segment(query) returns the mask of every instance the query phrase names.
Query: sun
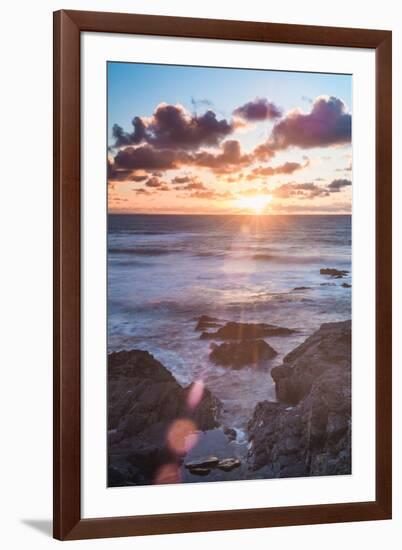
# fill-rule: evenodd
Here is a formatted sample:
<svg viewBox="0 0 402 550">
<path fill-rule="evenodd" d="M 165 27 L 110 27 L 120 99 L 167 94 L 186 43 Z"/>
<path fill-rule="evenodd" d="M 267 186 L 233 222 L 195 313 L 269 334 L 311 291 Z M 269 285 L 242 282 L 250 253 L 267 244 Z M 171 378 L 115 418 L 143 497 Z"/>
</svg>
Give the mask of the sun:
<svg viewBox="0 0 402 550">
<path fill-rule="evenodd" d="M 250 210 L 256 214 L 261 214 L 269 203 L 273 200 L 271 195 L 252 195 L 254 196 L 242 197 L 235 200 L 235 206 L 238 208 Z"/>
</svg>

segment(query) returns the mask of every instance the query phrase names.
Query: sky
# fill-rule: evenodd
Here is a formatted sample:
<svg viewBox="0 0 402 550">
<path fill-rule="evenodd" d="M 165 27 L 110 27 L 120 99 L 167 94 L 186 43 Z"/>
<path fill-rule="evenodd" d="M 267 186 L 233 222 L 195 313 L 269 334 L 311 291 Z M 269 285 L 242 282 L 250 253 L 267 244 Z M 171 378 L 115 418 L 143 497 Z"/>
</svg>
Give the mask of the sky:
<svg viewBox="0 0 402 550">
<path fill-rule="evenodd" d="M 352 75 L 347 75 L 240 69 L 108 62 L 108 207 L 110 212 L 184 214 L 341 214 L 351 213 L 352 154 L 351 135 Z"/>
</svg>

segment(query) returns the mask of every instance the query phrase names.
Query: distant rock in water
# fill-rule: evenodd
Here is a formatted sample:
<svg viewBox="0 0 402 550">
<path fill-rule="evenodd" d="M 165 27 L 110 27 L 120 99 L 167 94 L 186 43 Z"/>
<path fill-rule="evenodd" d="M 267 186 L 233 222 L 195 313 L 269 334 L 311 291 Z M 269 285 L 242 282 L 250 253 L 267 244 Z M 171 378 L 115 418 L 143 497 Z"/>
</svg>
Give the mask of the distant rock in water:
<svg viewBox="0 0 402 550">
<path fill-rule="evenodd" d="M 192 386 L 184 389 L 168 370 L 147 351 L 132 350 L 111 353 L 108 358 L 108 419 L 109 441 L 109 469 L 108 486 L 118 486 L 148 484 L 153 481 L 159 468 L 165 465 L 180 461 L 180 456 L 167 445 L 167 437 L 169 429 L 176 421 L 185 420 L 187 424 L 203 431 L 219 426 L 218 416 L 222 407 L 221 402 L 204 387 L 198 402 L 192 404 L 189 398 Z"/>
<path fill-rule="evenodd" d="M 236 340 L 245 340 L 261 338 L 269 336 L 285 336 L 296 332 L 295 330 L 265 323 L 251 323 L 229 322 L 215 332 L 207 333 L 209 332 L 203 332 L 200 337 L 202 339 L 213 339 Z"/>
<path fill-rule="evenodd" d="M 330 276 L 334 278 L 342 278 L 348 275 L 349 271 L 345 270 L 340 270 L 333 268 L 321 268 L 320 270 L 320 274 Z"/>
<path fill-rule="evenodd" d="M 197 319 L 197 324 L 195 328 L 195 331 L 204 331 L 210 328 L 215 328 L 219 327 L 223 324 L 222 323 L 219 319 L 206 315 L 202 315 Z"/>
<path fill-rule="evenodd" d="M 275 381 L 279 402 L 261 402 L 256 406 L 253 416 L 248 425 L 248 435 L 250 443 L 249 461 L 254 471 L 263 467 L 274 477 L 291 477 L 317 475 L 351 474 L 351 321 L 325 324 L 302 344 L 285 357 L 284 365 L 272 369 L 272 376 Z"/>
<path fill-rule="evenodd" d="M 277 352 L 267 343 L 263 340 L 244 340 L 239 342 L 226 342 L 219 345 L 216 344 L 212 344 L 212 350 L 210 354 L 210 359 L 215 363 L 224 366 L 229 366 L 235 369 L 241 368 L 245 366 L 258 363 L 264 360 L 270 359 L 276 356 Z"/>
<path fill-rule="evenodd" d="M 311 288 L 312 287 L 300 286 L 299 287 L 295 287 L 294 286 L 293 291 L 297 291 L 310 290 Z"/>
<path fill-rule="evenodd" d="M 345 282 L 340 285 L 344 288 L 350 288 L 353 286 Z"/>
</svg>

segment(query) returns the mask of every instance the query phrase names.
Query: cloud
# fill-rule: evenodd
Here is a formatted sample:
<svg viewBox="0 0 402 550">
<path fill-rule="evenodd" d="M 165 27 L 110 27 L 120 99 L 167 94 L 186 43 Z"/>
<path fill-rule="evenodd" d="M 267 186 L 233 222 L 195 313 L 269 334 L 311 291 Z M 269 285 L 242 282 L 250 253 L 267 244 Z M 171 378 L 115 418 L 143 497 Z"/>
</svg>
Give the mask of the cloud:
<svg viewBox="0 0 402 550">
<path fill-rule="evenodd" d="M 233 111 L 233 115 L 247 121 L 253 122 L 266 120 L 270 120 L 278 118 L 281 116 L 281 111 L 275 104 L 270 102 L 265 98 L 258 97 L 253 100 L 248 102 L 241 106 L 237 108 Z"/>
<path fill-rule="evenodd" d="M 338 192 L 343 188 L 351 185 L 351 180 L 340 179 L 334 180 L 327 186 L 322 186 L 312 182 L 299 183 L 291 182 L 281 185 L 273 189 L 268 192 L 276 198 L 283 199 L 295 198 L 298 199 L 313 199 L 319 197 L 329 197 L 331 193 Z"/>
<path fill-rule="evenodd" d="M 187 152 L 182 150 L 162 149 L 157 149 L 148 144 L 142 145 L 135 147 L 130 146 L 118 151 L 114 159 L 113 169 L 114 173 L 118 171 L 122 172 L 121 180 L 128 180 L 134 171 L 145 170 L 149 171 L 156 170 L 166 170 L 177 169 L 183 166 L 196 166 L 210 169 L 217 174 L 229 173 L 249 164 L 252 160 L 251 156 L 241 151 L 240 143 L 236 140 L 227 140 L 219 148 L 216 153 L 205 150 L 201 150 L 197 152 Z M 171 182 L 175 184 L 183 184 L 192 180 L 187 176 L 176 176 Z"/>
<path fill-rule="evenodd" d="M 282 150 L 292 146 L 299 147 L 303 149 L 317 147 L 325 147 L 344 144 L 351 142 L 351 114 L 347 112 L 345 104 L 341 99 L 331 96 L 321 96 L 316 98 L 312 106 L 310 113 L 306 114 L 299 110 L 294 110 L 290 112 L 274 126 L 267 145 L 274 150 Z"/>
<path fill-rule="evenodd" d="M 128 202 L 128 199 L 126 198 L 121 197 L 117 196 L 113 196 L 109 198 L 110 202 L 116 203 L 127 202 Z"/>
<path fill-rule="evenodd" d="M 275 167 L 269 166 L 260 166 L 253 169 L 251 173 L 247 177 L 248 180 L 256 179 L 262 177 L 275 175 L 282 174 L 292 174 L 296 171 L 300 170 L 309 166 L 310 162 L 307 158 L 303 164 L 296 162 L 286 162 L 281 165 Z"/>
<path fill-rule="evenodd" d="M 212 169 L 215 173 L 227 173 L 246 165 L 250 163 L 252 159 L 249 155 L 242 153 L 239 141 L 235 140 L 226 140 L 221 146 L 219 154 L 214 154 L 207 151 L 201 151 L 193 155 L 193 161 L 195 165 Z"/>
<path fill-rule="evenodd" d="M 115 147 L 119 148 L 125 146 L 147 143 L 159 149 L 173 149 L 195 150 L 202 146 L 215 146 L 233 131 L 234 127 L 231 123 L 224 119 L 219 120 L 213 110 L 209 109 L 201 115 L 192 114 L 179 104 L 175 105 L 164 103 L 159 103 L 151 117 L 135 117 L 132 122 L 133 132 L 125 132 L 117 123 L 113 127 L 113 135 L 115 139 Z"/>
<path fill-rule="evenodd" d="M 133 128 L 133 132 L 127 134 L 118 124 L 114 124 L 112 130 L 113 137 L 115 138 L 115 147 L 119 147 L 131 145 L 139 144 L 145 139 L 146 135 L 146 127 L 144 122 L 141 117 L 136 116 L 132 121 Z"/>
<path fill-rule="evenodd" d="M 328 190 L 332 193 L 336 192 L 340 192 L 344 187 L 347 187 L 352 185 L 351 181 L 347 179 L 334 179 L 328 186 Z"/>
<path fill-rule="evenodd" d="M 252 154 L 252 155 L 255 160 L 264 161 L 269 160 L 276 155 L 276 152 L 272 145 L 268 140 L 267 142 L 260 144 L 256 146 Z"/>
<path fill-rule="evenodd" d="M 206 98 L 199 98 L 191 97 L 191 104 L 195 112 L 199 107 L 213 107 L 213 105 L 212 101 L 211 101 Z"/>
<path fill-rule="evenodd" d="M 160 188 L 167 185 L 166 184 L 163 180 L 162 180 L 157 177 L 153 176 L 152 177 L 148 179 L 145 183 L 145 186 L 152 188 Z"/>
<path fill-rule="evenodd" d="M 224 192 L 220 193 L 212 190 L 211 189 L 207 189 L 203 191 L 196 191 L 192 193 L 191 193 L 190 197 L 192 198 L 208 200 L 225 200 L 232 199 L 233 197 L 232 193 L 228 192 Z"/>
<path fill-rule="evenodd" d="M 149 176 L 148 174 L 137 174 L 135 173 L 131 175 L 131 180 L 135 182 L 141 182 L 147 180 Z"/>
<path fill-rule="evenodd" d="M 132 170 L 122 169 L 117 169 L 114 163 L 108 159 L 107 164 L 107 175 L 109 186 L 116 182 L 122 181 L 126 181 L 130 176 L 132 174 Z"/>
<path fill-rule="evenodd" d="M 176 176 L 172 181 L 172 183 L 176 184 L 176 189 L 184 191 L 202 191 L 207 189 L 204 184 L 200 181 L 198 177 L 196 176 L 184 175 L 186 176 Z"/>
<path fill-rule="evenodd" d="M 153 193 L 146 189 L 142 188 L 138 189 L 134 189 L 134 192 L 139 195 L 152 195 Z"/>
<path fill-rule="evenodd" d="M 346 165 L 344 168 L 339 168 L 335 170 L 338 172 L 343 172 L 352 171 L 352 163 L 350 162 L 347 167 Z"/>
<path fill-rule="evenodd" d="M 239 191 L 239 194 L 243 196 L 247 196 L 266 195 L 272 195 L 272 192 L 270 191 L 266 188 L 261 189 L 257 188 L 251 188 Z"/>
<path fill-rule="evenodd" d="M 331 195 L 327 188 L 319 186 L 314 183 L 306 182 L 308 183 L 288 183 L 281 185 L 275 189 L 271 190 L 271 194 L 275 197 L 285 199 L 294 197 L 304 199 L 309 199 L 319 197 L 325 197 Z"/>
<path fill-rule="evenodd" d="M 333 214 L 338 213 L 351 212 L 351 207 L 350 203 L 315 204 L 302 203 L 294 204 L 287 204 L 277 203 L 272 205 L 272 210 L 279 214 L 281 213 L 284 214 L 303 214 L 301 213 L 309 214 L 321 214 L 328 213 Z"/>
<path fill-rule="evenodd" d="M 127 147 L 118 151 L 114 159 L 114 165 L 116 169 L 133 170 L 145 169 L 146 170 L 166 170 L 178 168 L 181 163 L 185 162 L 188 158 L 185 153 L 171 150 L 158 150 L 147 144 L 136 147 Z"/>
<path fill-rule="evenodd" d="M 175 176 L 172 180 L 171 182 L 174 184 L 183 184 L 187 183 L 191 181 L 191 177 L 186 175 L 184 176 Z"/>
<path fill-rule="evenodd" d="M 194 182 L 189 183 L 181 188 L 182 190 L 186 190 L 193 191 L 197 190 L 202 191 L 200 190 L 205 190 L 206 188 L 203 183 L 198 181 L 194 181 Z"/>
</svg>

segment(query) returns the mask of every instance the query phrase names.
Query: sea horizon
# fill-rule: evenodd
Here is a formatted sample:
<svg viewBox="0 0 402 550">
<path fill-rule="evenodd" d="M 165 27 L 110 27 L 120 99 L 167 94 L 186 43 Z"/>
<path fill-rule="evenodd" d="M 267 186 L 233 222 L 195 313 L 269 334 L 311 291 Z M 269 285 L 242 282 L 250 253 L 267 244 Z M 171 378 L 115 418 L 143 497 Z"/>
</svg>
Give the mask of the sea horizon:
<svg viewBox="0 0 402 550">
<path fill-rule="evenodd" d="M 321 213 L 313 214 L 315 213 L 303 214 L 261 214 L 239 213 L 216 213 L 212 214 L 208 213 L 169 213 L 139 212 L 120 212 L 108 211 L 107 215 L 124 215 L 147 216 L 189 216 L 187 217 L 196 216 L 206 216 L 215 217 L 219 216 L 232 217 L 239 217 L 241 216 L 256 219 L 260 218 L 281 217 L 318 217 L 320 216 L 325 217 L 329 216 L 333 217 L 342 216 L 347 216 L 351 217 L 353 213 Z"/>
</svg>

